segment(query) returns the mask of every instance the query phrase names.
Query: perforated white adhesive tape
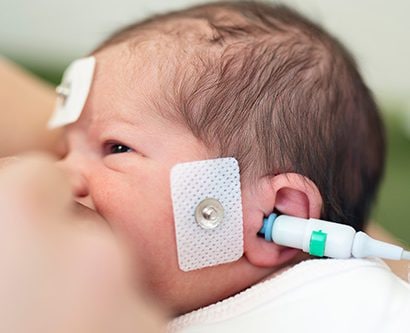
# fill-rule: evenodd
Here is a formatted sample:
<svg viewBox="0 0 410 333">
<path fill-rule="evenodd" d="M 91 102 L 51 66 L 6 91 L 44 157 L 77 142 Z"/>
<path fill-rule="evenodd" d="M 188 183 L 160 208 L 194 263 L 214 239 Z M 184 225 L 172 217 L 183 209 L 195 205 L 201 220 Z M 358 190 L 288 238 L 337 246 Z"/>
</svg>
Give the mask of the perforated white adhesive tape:
<svg viewBox="0 0 410 333">
<path fill-rule="evenodd" d="M 51 118 L 48 123 L 48 128 L 51 129 L 73 123 L 78 120 L 80 116 L 87 99 L 92 82 L 95 65 L 95 57 L 88 57 L 74 61 L 66 70 L 65 70 L 61 84 L 56 89 L 59 96 L 55 110 Z"/>
<path fill-rule="evenodd" d="M 243 255 L 243 229 L 240 179 L 238 162 L 233 157 L 176 164 L 171 171 L 171 188 L 179 266 L 181 270 L 188 271 L 238 260 Z"/>
</svg>

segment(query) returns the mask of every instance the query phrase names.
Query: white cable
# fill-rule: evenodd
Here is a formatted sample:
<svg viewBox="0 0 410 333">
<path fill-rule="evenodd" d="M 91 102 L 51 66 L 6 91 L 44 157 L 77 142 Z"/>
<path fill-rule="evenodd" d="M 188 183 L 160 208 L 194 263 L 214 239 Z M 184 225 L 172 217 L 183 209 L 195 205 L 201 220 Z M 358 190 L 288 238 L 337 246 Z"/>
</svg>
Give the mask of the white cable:
<svg viewBox="0 0 410 333">
<path fill-rule="evenodd" d="M 401 259 L 404 260 L 410 260 L 410 251 L 406 251 L 404 250 L 401 256 Z"/>
<path fill-rule="evenodd" d="M 403 248 L 399 247 L 399 246 L 377 240 L 372 238 L 363 232 L 357 232 L 355 236 L 352 249 L 352 253 L 354 257 L 359 258 L 374 256 L 379 257 L 384 259 L 399 260 L 402 258 Z"/>
</svg>

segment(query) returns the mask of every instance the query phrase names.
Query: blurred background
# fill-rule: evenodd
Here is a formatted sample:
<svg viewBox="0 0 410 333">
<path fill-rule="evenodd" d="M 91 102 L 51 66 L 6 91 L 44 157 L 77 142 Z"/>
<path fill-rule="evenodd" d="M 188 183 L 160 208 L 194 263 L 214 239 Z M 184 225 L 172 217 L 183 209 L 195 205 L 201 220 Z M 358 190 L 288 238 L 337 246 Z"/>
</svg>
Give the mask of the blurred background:
<svg viewBox="0 0 410 333">
<path fill-rule="evenodd" d="M 389 145 L 387 171 L 380 195 L 372 217 L 403 242 L 410 244 L 410 193 L 410 21 L 407 16 L 410 11 L 410 1 L 404 0 L 308 0 L 283 0 L 283 2 L 299 10 L 323 26 L 335 35 L 349 48 L 356 58 L 367 83 L 373 91 L 381 107 L 387 128 Z M 0 55 L 7 57 L 53 84 L 58 84 L 65 67 L 74 59 L 81 57 L 89 52 L 112 32 L 118 28 L 146 16 L 203 2 L 192 0 L 165 1 L 153 0 L 72 0 L 68 1 L 54 0 L 0 0 Z"/>
</svg>

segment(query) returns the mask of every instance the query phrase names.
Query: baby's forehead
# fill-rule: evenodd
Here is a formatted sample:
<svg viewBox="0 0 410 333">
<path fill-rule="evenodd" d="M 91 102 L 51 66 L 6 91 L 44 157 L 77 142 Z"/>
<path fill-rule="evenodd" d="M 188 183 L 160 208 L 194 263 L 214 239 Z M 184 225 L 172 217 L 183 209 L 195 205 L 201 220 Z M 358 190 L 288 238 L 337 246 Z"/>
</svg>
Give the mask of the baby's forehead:
<svg viewBox="0 0 410 333">
<path fill-rule="evenodd" d="M 152 35 L 148 35 L 137 41 L 128 41 L 121 44 L 110 46 L 101 50 L 95 54 L 96 60 L 96 68 L 92 91 L 96 97 L 101 98 L 102 94 L 109 95 L 120 95 L 126 99 L 133 99 L 139 95 L 148 101 L 158 104 L 166 98 L 175 101 L 181 82 L 185 79 L 195 79 L 198 75 L 199 65 L 197 59 L 197 50 L 188 43 L 179 41 L 177 37 L 163 34 Z M 170 105 L 160 107 L 170 108 Z"/>
<path fill-rule="evenodd" d="M 163 113 L 171 113 L 169 104 L 165 103 L 165 99 L 173 93 L 170 74 L 172 70 L 172 65 L 168 59 L 158 52 L 159 45 L 146 43 L 132 50 L 129 45 L 123 44 L 107 47 L 94 54 L 96 61 L 94 75 L 86 103 L 82 112 L 82 120 L 98 122 L 117 121 L 124 120 L 125 122 L 134 121 L 148 117 L 157 119 L 163 117 Z"/>
<path fill-rule="evenodd" d="M 95 54 L 97 61 L 96 78 L 109 75 L 110 77 L 122 82 L 129 87 L 140 86 L 139 82 L 144 82 L 145 92 L 150 91 L 150 84 L 155 83 L 159 84 L 165 80 L 169 81 L 175 71 L 178 63 L 175 59 L 180 59 L 179 53 L 181 53 L 178 47 L 173 43 L 173 38 L 165 35 L 158 35 L 151 38 L 148 36 L 143 39 L 130 41 L 117 45 L 110 46 Z"/>
</svg>

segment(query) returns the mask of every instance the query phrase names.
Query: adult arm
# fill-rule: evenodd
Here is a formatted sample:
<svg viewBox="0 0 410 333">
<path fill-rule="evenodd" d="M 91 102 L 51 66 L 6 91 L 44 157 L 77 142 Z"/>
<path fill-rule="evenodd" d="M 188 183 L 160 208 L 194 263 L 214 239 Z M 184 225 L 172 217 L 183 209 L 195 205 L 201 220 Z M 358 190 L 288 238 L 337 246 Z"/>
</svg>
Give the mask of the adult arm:
<svg viewBox="0 0 410 333">
<path fill-rule="evenodd" d="M 29 150 L 44 150 L 56 155 L 62 155 L 64 150 L 61 139 L 61 129 L 52 131 L 48 131 L 46 127 L 47 122 L 54 108 L 55 102 L 55 97 L 54 88 L 20 68 L 11 62 L 1 57 L 0 58 L 0 157 L 14 155 Z"/>
</svg>

